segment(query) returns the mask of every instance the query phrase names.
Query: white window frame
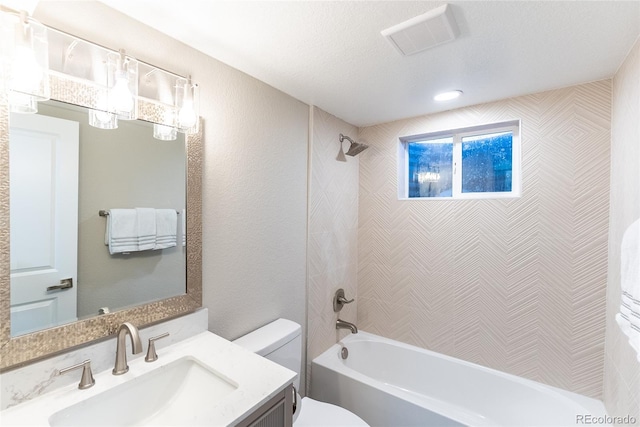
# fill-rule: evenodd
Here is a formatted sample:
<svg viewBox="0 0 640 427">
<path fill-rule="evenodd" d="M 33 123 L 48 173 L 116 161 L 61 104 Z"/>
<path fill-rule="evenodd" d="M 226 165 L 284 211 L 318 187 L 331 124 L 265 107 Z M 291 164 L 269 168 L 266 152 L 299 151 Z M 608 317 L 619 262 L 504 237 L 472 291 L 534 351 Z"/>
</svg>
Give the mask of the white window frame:
<svg viewBox="0 0 640 427">
<path fill-rule="evenodd" d="M 455 200 L 521 198 L 522 186 L 520 119 L 503 122 L 486 124 L 470 127 L 400 137 L 398 147 L 398 200 Z M 486 192 L 462 193 L 462 175 L 461 171 L 462 155 L 462 139 L 466 137 L 504 132 L 512 132 L 512 188 L 510 192 Z M 412 142 L 418 142 L 444 138 L 453 137 L 452 192 L 452 197 L 408 197 L 409 185 L 409 165 L 408 144 Z"/>
</svg>

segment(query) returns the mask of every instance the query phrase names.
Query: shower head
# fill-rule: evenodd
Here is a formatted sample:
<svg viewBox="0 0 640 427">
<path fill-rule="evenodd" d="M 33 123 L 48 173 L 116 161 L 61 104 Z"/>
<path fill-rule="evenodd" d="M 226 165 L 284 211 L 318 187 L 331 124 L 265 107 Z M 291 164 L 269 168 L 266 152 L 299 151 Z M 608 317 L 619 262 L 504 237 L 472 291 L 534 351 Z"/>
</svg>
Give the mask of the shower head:
<svg viewBox="0 0 640 427">
<path fill-rule="evenodd" d="M 348 150 L 345 154 L 351 156 L 355 156 L 363 151 L 368 148 L 368 145 L 360 143 L 358 143 L 354 141 L 349 137 L 342 134 L 340 134 L 339 139 L 341 143 L 346 139 L 350 142 L 350 146 Z"/>
</svg>

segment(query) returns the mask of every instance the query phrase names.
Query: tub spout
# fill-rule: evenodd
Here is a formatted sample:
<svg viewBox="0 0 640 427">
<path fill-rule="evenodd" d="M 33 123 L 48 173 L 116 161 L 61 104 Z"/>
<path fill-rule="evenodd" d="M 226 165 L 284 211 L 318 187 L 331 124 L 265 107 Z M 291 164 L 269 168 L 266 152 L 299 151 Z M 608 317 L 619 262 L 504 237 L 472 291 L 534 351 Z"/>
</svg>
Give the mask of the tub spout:
<svg viewBox="0 0 640 427">
<path fill-rule="evenodd" d="M 348 329 L 354 334 L 358 333 L 358 329 L 355 324 L 338 319 L 336 322 L 336 329 Z"/>
</svg>

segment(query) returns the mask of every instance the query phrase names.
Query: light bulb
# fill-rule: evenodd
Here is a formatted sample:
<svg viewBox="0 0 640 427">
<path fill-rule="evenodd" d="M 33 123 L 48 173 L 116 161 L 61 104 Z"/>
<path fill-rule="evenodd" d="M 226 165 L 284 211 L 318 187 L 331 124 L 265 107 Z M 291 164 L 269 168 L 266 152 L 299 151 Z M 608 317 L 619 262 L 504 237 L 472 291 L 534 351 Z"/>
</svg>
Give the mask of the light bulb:
<svg viewBox="0 0 640 427">
<path fill-rule="evenodd" d="M 37 62 L 34 51 L 30 48 L 26 46 L 17 46 L 15 49 L 12 70 L 11 89 L 15 91 L 26 93 L 34 93 L 38 92 L 43 76 L 43 69 Z"/>
<path fill-rule="evenodd" d="M 450 91 L 437 94 L 433 99 L 436 101 L 446 101 L 455 99 L 462 95 L 464 93 L 460 90 L 452 90 L 454 91 Z"/>
<path fill-rule="evenodd" d="M 193 104 L 193 101 L 189 99 L 185 99 L 184 103 L 182 107 L 179 112 L 178 118 L 179 120 L 180 128 L 185 129 L 189 129 L 193 127 L 196 123 L 197 119 Z"/>
<path fill-rule="evenodd" d="M 199 123 L 198 106 L 198 89 L 197 85 L 191 83 L 190 77 L 186 78 L 179 78 L 176 82 L 175 103 L 177 110 L 177 127 L 178 131 L 187 134 L 197 132 Z"/>
<path fill-rule="evenodd" d="M 128 87 L 128 79 L 124 76 L 119 76 L 116 78 L 116 82 L 114 86 L 111 90 L 111 104 L 113 108 L 116 112 L 122 112 L 129 113 L 132 111 L 134 104 L 133 97 Z"/>
<path fill-rule="evenodd" d="M 138 90 L 138 62 L 126 56 L 123 49 L 118 52 L 112 52 L 107 55 L 107 65 L 106 69 L 107 73 L 106 86 L 108 88 L 108 107 L 107 111 L 116 114 L 119 120 L 137 120 Z"/>
</svg>

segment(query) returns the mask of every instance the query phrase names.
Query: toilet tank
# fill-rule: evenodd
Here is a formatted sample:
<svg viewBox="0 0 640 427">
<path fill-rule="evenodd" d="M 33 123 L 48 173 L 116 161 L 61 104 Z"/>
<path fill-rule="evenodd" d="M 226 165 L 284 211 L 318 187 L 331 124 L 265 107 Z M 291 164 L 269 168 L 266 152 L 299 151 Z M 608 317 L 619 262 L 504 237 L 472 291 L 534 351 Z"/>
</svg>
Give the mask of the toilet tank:
<svg viewBox="0 0 640 427">
<path fill-rule="evenodd" d="M 285 319 L 278 319 L 233 341 L 236 344 L 241 346 L 297 373 L 297 375 L 294 381 L 294 386 L 299 390 L 302 348 L 301 333 L 301 326 L 295 322 Z"/>
</svg>

